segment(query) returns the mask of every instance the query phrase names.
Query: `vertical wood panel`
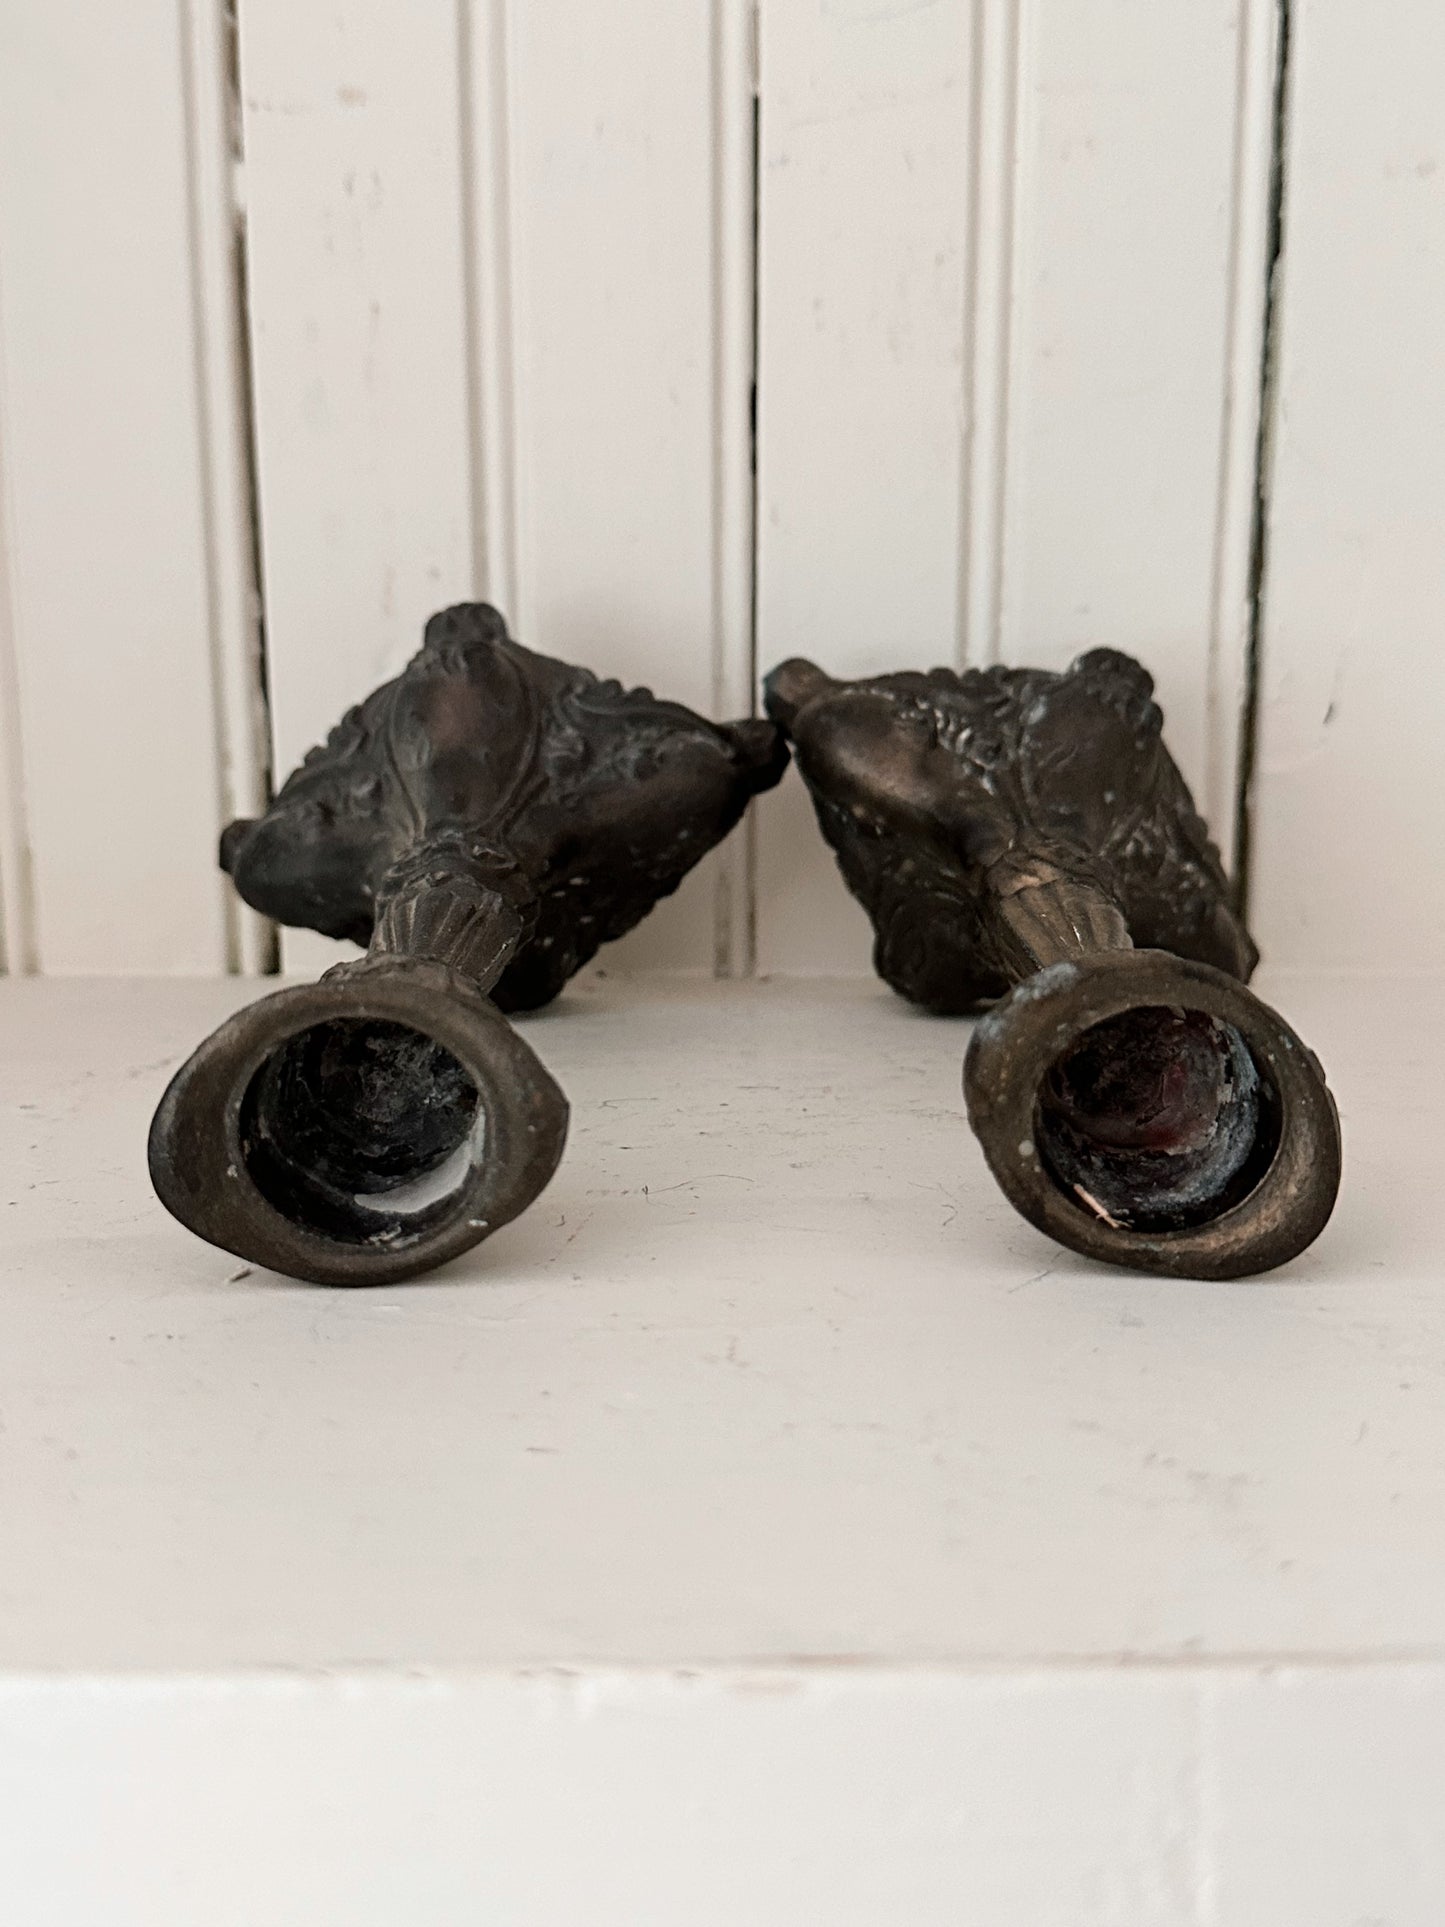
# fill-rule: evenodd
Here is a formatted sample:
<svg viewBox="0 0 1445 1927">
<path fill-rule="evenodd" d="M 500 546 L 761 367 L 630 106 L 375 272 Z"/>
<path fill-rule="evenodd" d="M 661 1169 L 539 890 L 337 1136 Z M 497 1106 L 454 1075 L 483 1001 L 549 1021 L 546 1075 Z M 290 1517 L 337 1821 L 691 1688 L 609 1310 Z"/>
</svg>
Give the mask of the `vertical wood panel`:
<svg viewBox="0 0 1445 1927">
<path fill-rule="evenodd" d="M 973 25 L 968 0 L 905 9 L 877 0 L 779 0 L 763 9 L 761 63 L 758 647 L 763 671 L 791 654 L 812 655 L 834 672 L 852 675 L 952 660 L 956 644 L 964 413 L 963 369 L 972 121 Z M 759 958 L 763 969 L 866 968 L 869 940 L 864 915 L 845 895 L 795 773 L 759 809 Z"/>
<path fill-rule="evenodd" d="M 1069 0 L 1024 0 L 1002 612 L 996 651 L 1006 659 L 1060 667 L 1082 648 L 1111 644 L 1137 654 L 1154 670 L 1175 755 L 1202 796 L 1207 771 L 1222 436 L 1232 375 L 1258 376 L 1258 356 L 1243 343 L 1230 366 L 1243 10 L 1239 0 L 1106 0 L 1086 9 Z M 1247 542 L 1252 503 L 1248 489 L 1236 489 L 1227 503 L 1233 552 Z M 1243 299 L 1263 312 L 1262 240 L 1255 240 Z M 1251 145 L 1248 160 L 1258 179 L 1237 183 L 1246 200 L 1265 191 L 1268 150 Z M 1270 100 L 1266 87 L 1245 102 L 1267 140 Z M 979 637 L 974 654 L 989 659 L 989 638 Z"/>
<path fill-rule="evenodd" d="M 38 968 L 28 825 L 27 821 L 15 612 L 12 596 L 11 559 L 13 552 L 5 467 L 4 399 L 6 391 L 4 344 L 0 338 L 0 973 L 29 974 Z"/>
<path fill-rule="evenodd" d="M 277 779 L 369 689 L 398 670 L 416 649 L 427 614 L 472 592 L 474 563 L 461 122 L 461 39 L 455 7 L 436 3 L 399 12 L 383 0 L 246 0 L 240 11 L 250 307 L 268 665 Z M 303 932 L 282 937 L 287 969 L 312 969 L 335 960 L 339 947 Z"/>
<path fill-rule="evenodd" d="M 1445 725 L 1445 570 L 1445 361 L 1439 341 L 1445 306 L 1445 13 L 1429 0 L 1388 0 L 1364 10 L 1337 0 L 1294 0 L 1268 558 L 1253 816 L 1252 919 L 1270 961 L 1366 968 L 1439 967 L 1445 960 L 1445 810 L 1438 770 Z"/>
<path fill-rule="evenodd" d="M 975 143 L 969 212 L 969 276 L 964 327 L 969 356 L 959 606 L 961 659 L 985 664 L 997 658 L 1002 617 L 1005 512 L 1014 291 L 1013 280 L 1019 115 L 1021 0 L 990 6 L 981 2 L 974 7 L 976 63 L 974 104 Z"/>
<path fill-rule="evenodd" d="M 1135 651 L 1155 670 L 1174 748 L 1204 803 L 1228 812 L 1242 687 L 1268 183 L 1272 44 L 1270 0 L 1115 0 L 1083 10 L 1063 0 L 960 1 L 903 11 L 868 0 L 782 1 L 764 16 L 759 649 L 763 667 L 800 650 L 847 674 L 955 660 L 1064 664 L 1081 649 L 1104 643 Z M 795 783 L 762 816 L 762 960 L 772 969 L 860 967 L 867 934 L 819 846 Z"/>
<path fill-rule="evenodd" d="M 742 4 L 678 7 L 673 0 L 552 0 L 552 5 L 509 9 L 511 222 L 519 624 L 527 641 L 702 709 L 742 701 L 748 685 L 746 411 L 750 323 L 745 228 L 750 199 L 750 108 Z M 716 862 L 703 865 L 610 959 L 618 967 L 712 968 Z"/>
<path fill-rule="evenodd" d="M 471 452 L 474 495 L 474 572 L 477 594 L 504 610 L 515 628 L 522 626 L 518 598 L 514 292 L 511 123 L 512 103 L 507 0 L 460 0 L 462 78 L 461 157 L 466 249 L 465 261 Z"/>
<path fill-rule="evenodd" d="M 1281 81 L 1280 0 L 1242 0 L 1238 36 L 1238 105 L 1236 114 L 1224 411 L 1220 441 L 1203 773 L 1195 796 L 1228 862 L 1233 860 L 1239 837 L 1239 799 L 1247 750 L 1244 738 L 1247 710 L 1253 700 L 1251 650 L 1260 472 L 1266 319 L 1274 283 L 1272 258 L 1278 91 Z"/>
<path fill-rule="evenodd" d="M 6 900 L 12 923 L 25 896 L 23 849 L 29 845 L 35 924 L 12 960 L 57 972 L 209 970 L 226 966 L 223 900 L 213 852 L 220 809 L 207 527 L 187 176 L 186 69 L 176 0 L 140 0 L 127 8 L 17 0 L 0 11 L 0 334 L 4 357 L 0 428 L 8 522 L 11 708 Z M 24 823 L 17 820 L 16 719 L 23 741 Z"/>
<path fill-rule="evenodd" d="M 523 641 L 708 709 L 750 691 L 746 407 L 751 303 L 746 294 L 751 161 L 743 5 L 721 0 L 713 12 L 642 0 L 603 10 L 576 0 L 535 10 L 484 0 L 419 15 L 400 59 L 393 11 L 372 0 L 325 6 L 247 0 L 242 45 L 253 331 L 269 655 L 278 775 L 366 690 L 405 661 L 430 610 L 477 587 L 500 601 Z M 729 911 L 739 886 L 710 865 L 612 958 L 617 967 L 713 966 L 715 890 Z M 321 940 L 287 934 L 287 967 L 309 969 L 337 952 Z"/>
<path fill-rule="evenodd" d="M 712 714 L 724 720 L 755 714 L 758 699 L 755 642 L 756 501 L 753 423 L 756 372 L 757 58 L 758 14 L 753 0 L 712 0 L 712 470 L 711 474 Z M 752 809 L 714 859 L 714 969 L 722 977 L 750 975 L 756 965 L 756 815 Z"/>
<path fill-rule="evenodd" d="M 242 245 L 236 178 L 239 102 L 234 93 L 234 20 L 228 0 L 183 0 L 181 11 L 187 111 L 191 249 L 196 320 L 198 392 L 204 454 L 202 476 L 207 542 L 208 605 L 217 714 L 221 820 L 259 813 L 267 802 L 270 747 L 264 675 L 250 461 Z M 276 934 L 272 926 L 223 886 L 228 956 L 232 967 L 251 975 L 275 968 Z"/>
</svg>

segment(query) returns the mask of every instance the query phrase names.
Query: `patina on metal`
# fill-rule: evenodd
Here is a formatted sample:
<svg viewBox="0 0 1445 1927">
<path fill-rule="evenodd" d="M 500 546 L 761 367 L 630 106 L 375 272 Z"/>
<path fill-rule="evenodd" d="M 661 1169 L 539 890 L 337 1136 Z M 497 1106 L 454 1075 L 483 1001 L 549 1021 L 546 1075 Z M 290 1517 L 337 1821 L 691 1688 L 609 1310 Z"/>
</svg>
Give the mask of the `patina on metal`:
<svg viewBox="0 0 1445 1927">
<path fill-rule="evenodd" d="M 1114 1264 L 1185 1277 L 1223 1280 L 1267 1271 L 1303 1251 L 1327 1223 L 1339 1185 L 1341 1157 L 1337 1115 L 1318 1062 L 1284 1021 L 1245 988 L 1258 952 L 1231 905 L 1223 866 L 1166 746 L 1148 672 L 1125 654 L 1095 649 L 1062 674 L 1011 668 L 895 674 L 843 683 L 802 659 L 783 663 L 767 680 L 767 713 L 789 732 L 823 832 L 875 929 L 875 968 L 902 995 L 934 1013 L 983 1013 L 966 1056 L 967 1111 L 994 1176 L 1017 1210 L 1064 1246 Z"/>
<path fill-rule="evenodd" d="M 434 616 L 412 664 L 353 710 L 291 777 L 263 817 L 229 826 L 220 857 L 243 899 L 269 917 L 368 945 L 365 958 L 336 966 L 317 983 L 265 996 L 224 1023 L 181 1068 L 159 1106 L 150 1132 L 150 1173 L 161 1200 L 192 1231 L 241 1257 L 301 1279 L 336 1285 L 383 1284 L 420 1273 L 464 1251 L 525 1210 L 551 1179 L 563 1151 L 568 1112 L 564 1094 L 503 1014 L 545 1005 L 600 946 L 633 928 L 738 821 L 752 796 L 778 782 L 789 755 L 780 730 L 765 720 L 716 726 L 686 708 L 522 648 L 491 606 L 469 603 Z"/>
</svg>

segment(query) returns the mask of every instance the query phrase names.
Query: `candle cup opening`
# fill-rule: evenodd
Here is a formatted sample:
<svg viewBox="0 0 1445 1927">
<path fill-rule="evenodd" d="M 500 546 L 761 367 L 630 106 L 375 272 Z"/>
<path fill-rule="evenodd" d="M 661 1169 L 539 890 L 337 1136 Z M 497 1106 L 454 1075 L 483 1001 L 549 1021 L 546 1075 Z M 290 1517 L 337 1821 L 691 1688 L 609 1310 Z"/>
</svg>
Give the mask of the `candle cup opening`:
<svg viewBox="0 0 1445 1927">
<path fill-rule="evenodd" d="M 1083 1031 L 1049 1064 L 1038 1086 L 1032 1130 L 1042 1166 L 1074 1206 L 1115 1229 L 1153 1233 L 1195 1230 L 1243 1203 L 1268 1171 L 1280 1141 L 1279 1098 L 1237 1028 L 1205 1011 L 1147 1004 L 1107 1018 Z"/>
<path fill-rule="evenodd" d="M 386 1019 L 357 1017 L 319 1021 L 286 1037 L 270 1052 L 250 1080 L 240 1110 L 240 1142 L 245 1168 L 260 1194 L 290 1222 L 333 1241 L 361 1246 L 392 1246 L 417 1240 L 445 1219 L 480 1154 L 486 1121 L 476 1084 L 453 1052 L 412 1026 Z"/>
</svg>

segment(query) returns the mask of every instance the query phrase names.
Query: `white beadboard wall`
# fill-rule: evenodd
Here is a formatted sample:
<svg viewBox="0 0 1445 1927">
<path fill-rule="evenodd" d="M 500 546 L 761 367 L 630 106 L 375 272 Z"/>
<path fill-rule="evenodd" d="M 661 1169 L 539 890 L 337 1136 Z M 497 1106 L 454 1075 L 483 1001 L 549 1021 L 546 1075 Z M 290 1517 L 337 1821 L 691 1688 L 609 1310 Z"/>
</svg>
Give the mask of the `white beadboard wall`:
<svg viewBox="0 0 1445 1927">
<path fill-rule="evenodd" d="M 1443 680 L 1433 640 L 1445 616 L 1445 391 L 1434 333 L 1445 293 L 1445 27 L 1432 0 L 1094 0 L 714 0 L 684 8 L 665 0 L 418 0 L 404 15 L 382 0 L 132 0 L 123 24 L 96 0 L 10 0 L 0 11 L 0 930 L 5 968 L 55 972 L 265 970 L 273 935 L 232 902 L 214 867 L 215 832 L 413 650 L 431 609 L 478 592 L 501 602 L 524 640 L 724 715 L 749 709 L 758 671 L 801 651 L 846 674 L 939 662 L 1064 661 L 1101 642 L 1136 651 L 1155 669 L 1174 747 L 1226 849 L 1248 768 L 1254 921 L 1274 962 L 1432 965 L 1445 955 L 1440 808 L 1428 776 Z M 867 926 L 842 890 L 795 777 L 615 955 L 619 966 L 803 972 L 867 968 Z M 1263 381 L 1280 43 L 1289 51 L 1273 386 Z M 314 970 L 336 947 L 285 932 L 283 966 Z M 1262 593 L 1254 600 L 1260 446 L 1267 493 Z M 1410 851 L 1408 890 L 1377 851 Z"/>
<path fill-rule="evenodd" d="M 1278 287 L 1277 372 L 1252 837 L 1253 918 L 1267 955 L 1348 968 L 1439 966 L 1445 955 L 1445 794 L 1439 775 L 1445 713 L 1445 9 L 1391 0 L 1361 10 L 1344 0 L 1298 0 L 1293 27 L 1284 243 Z"/>
<path fill-rule="evenodd" d="M 218 178 L 214 155 L 192 156 L 197 129 L 214 122 L 210 99 L 198 99 L 187 13 L 172 0 L 136 0 L 121 10 L 97 0 L 9 0 L 0 10 L 0 585 L 0 729 L 4 947 L 10 969 L 193 973 L 240 962 L 239 923 L 214 868 L 218 820 L 248 802 L 257 756 L 236 740 L 225 652 L 239 637 L 222 550 L 242 558 L 246 539 L 217 488 L 228 426 L 214 412 L 234 403 L 235 369 L 226 361 L 230 314 L 213 309 L 215 243 L 229 222 L 228 203 L 206 204 Z"/>
<path fill-rule="evenodd" d="M 759 651 L 763 664 L 804 652 L 845 673 L 1005 660 L 1063 667 L 1082 649 L 1108 643 L 1138 653 L 1155 672 L 1175 751 L 1224 845 L 1231 842 L 1247 619 L 1276 40 L 1274 0 L 1027 0 L 916 8 L 834 0 L 764 10 Z M 867 960 L 867 920 L 839 891 L 796 778 L 760 810 L 762 962 L 770 969 L 826 970 Z"/>
</svg>

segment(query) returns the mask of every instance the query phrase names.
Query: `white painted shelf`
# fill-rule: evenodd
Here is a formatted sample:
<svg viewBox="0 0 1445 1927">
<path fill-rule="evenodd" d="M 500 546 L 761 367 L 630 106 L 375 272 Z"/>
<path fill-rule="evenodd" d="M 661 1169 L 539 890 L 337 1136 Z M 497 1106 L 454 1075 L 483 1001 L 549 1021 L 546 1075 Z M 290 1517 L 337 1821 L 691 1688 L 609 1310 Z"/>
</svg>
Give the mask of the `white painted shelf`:
<svg viewBox="0 0 1445 1927">
<path fill-rule="evenodd" d="M 1445 1238 L 1441 1231 L 1439 979 L 1263 978 L 1262 985 L 1324 1057 L 1346 1121 L 1347 1183 L 1337 1219 L 1313 1251 L 1267 1283 L 1206 1287 L 1115 1275 L 1048 1245 L 995 1193 L 961 1115 L 963 1026 L 919 1017 L 872 983 L 588 980 L 526 1030 L 573 1100 L 573 1136 L 560 1175 L 530 1215 L 429 1283 L 330 1293 L 243 1269 L 170 1222 L 145 1182 L 144 1127 L 171 1068 L 255 983 L 12 981 L 0 985 L 4 1181 L 0 1363 L 0 1894 L 6 1927 L 330 1927 L 935 1927 L 1356 1927 L 1438 1927 L 1445 1914 Z"/>
</svg>

